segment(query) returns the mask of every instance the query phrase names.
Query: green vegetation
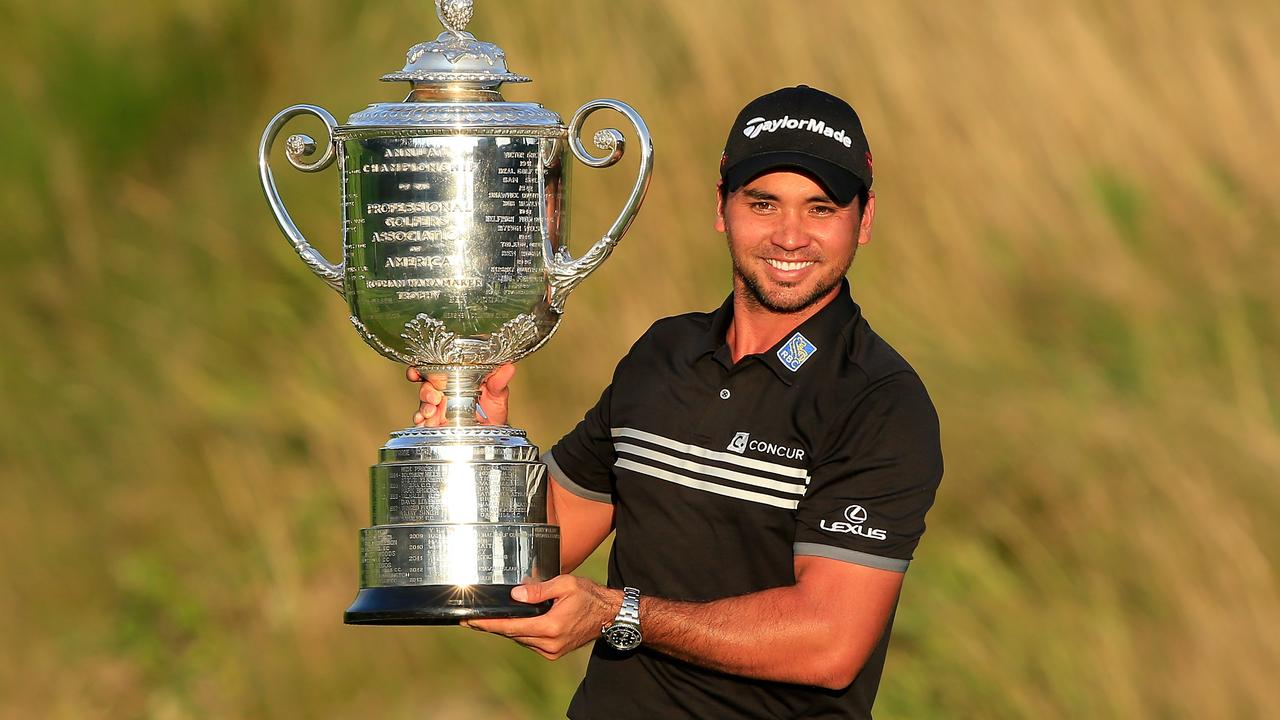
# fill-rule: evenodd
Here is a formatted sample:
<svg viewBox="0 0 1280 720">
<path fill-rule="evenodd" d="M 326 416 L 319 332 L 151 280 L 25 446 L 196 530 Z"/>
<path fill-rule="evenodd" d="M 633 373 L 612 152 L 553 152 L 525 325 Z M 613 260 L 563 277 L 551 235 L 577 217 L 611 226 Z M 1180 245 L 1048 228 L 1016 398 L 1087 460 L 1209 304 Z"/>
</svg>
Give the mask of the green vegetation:
<svg viewBox="0 0 1280 720">
<path fill-rule="evenodd" d="M 512 68 L 536 79 L 507 93 L 568 113 L 594 96 L 622 97 L 648 118 L 660 155 L 648 204 L 617 254 L 572 297 L 561 333 L 519 370 L 514 421 L 547 447 L 593 402 L 619 357 L 654 317 L 714 306 L 728 289 L 728 259 L 710 224 L 722 135 L 745 99 L 801 81 L 845 95 L 860 109 L 877 157 L 878 229 L 851 272 L 856 294 L 876 328 L 912 360 L 929 385 L 942 416 L 948 475 L 906 588 L 877 710 L 884 718 L 1280 718 L 1280 522 L 1280 80 L 1280 5 L 1262 0 L 1082 2 L 761 2 L 481 0 L 473 30 L 506 48 Z M 551 664 L 503 641 L 458 630 L 346 628 L 340 618 L 356 587 L 356 530 L 368 522 L 366 470 L 382 440 L 414 412 L 414 389 L 350 330 L 344 304 L 301 264 L 277 232 L 259 190 L 253 159 L 261 129 L 276 110 L 299 101 L 321 104 L 340 117 L 404 91 L 375 81 L 413 44 L 438 32 L 430 2 L 8 0 L 0 4 L 0 304 L 0 483 L 0 718 L 559 718 L 586 656 Z M 282 191 L 304 231 L 332 257 L 339 247 L 337 171 L 306 177 L 277 162 Z M 609 224 L 631 181 L 634 164 L 608 171 L 576 168 L 571 237 L 579 251 Z"/>
</svg>

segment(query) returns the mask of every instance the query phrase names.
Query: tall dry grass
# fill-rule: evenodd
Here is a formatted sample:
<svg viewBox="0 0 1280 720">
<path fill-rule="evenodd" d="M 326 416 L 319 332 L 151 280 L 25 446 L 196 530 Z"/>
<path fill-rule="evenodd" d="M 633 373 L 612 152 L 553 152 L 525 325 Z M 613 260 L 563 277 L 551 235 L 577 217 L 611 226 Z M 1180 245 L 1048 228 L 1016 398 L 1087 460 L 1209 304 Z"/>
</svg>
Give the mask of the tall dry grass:
<svg viewBox="0 0 1280 720">
<path fill-rule="evenodd" d="M 876 328 L 914 361 L 942 415 L 948 476 L 906 588 L 877 712 L 888 718 L 1259 718 L 1280 716 L 1280 589 L 1277 585 L 1280 497 L 1280 249 L 1280 6 L 1267 2 L 760 2 L 480 2 L 474 31 L 505 46 L 513 68 L 537 80 L 507 93 L 567 113 L 589 97 L 616 96 L 637 106 L 653 128 L 660 160 L 646 208 L 614 258 L 575 295 L 559 336 L 520 368 L 516 418 L 545 447 L 566 430 L 600 390 L 616 360 L 654 317 L 715 305 L 728 289 L 728 261 L 710 223 L 715 169 L 727 124 L 746 99 L 784 84 L 807 82 L 847 96 L 859 109 L 875 149 L 879 208 L 876 236 L 851 273 L 856 294 Z M 456 630 L 354 629 L 339 623 L 355 587 L 356 529 L 367 523 L 365 469 L 385 435 L 412 412 L 412 390 L 347 328 L 342 306 L 281 242 L 259 194 L 251 157 L 262 125 L 279 107 L 306 100 L 341 116 L 402 91 L 373 81 L 436 28 L 429 4 L 222 0 L 0 3 L 0 303 L 0 480 L 0 638 L 0 716 L 57 718 L 558 717 L 585 658 L 548 664 L 501 641 Z M 337 252 L 337 181 L 280 171 L 289 205 L 318 246 Z M 629 182 L 629 168 L 577 172 L 573 229 L 579 247 L 607 225 Z"/>
</svg>

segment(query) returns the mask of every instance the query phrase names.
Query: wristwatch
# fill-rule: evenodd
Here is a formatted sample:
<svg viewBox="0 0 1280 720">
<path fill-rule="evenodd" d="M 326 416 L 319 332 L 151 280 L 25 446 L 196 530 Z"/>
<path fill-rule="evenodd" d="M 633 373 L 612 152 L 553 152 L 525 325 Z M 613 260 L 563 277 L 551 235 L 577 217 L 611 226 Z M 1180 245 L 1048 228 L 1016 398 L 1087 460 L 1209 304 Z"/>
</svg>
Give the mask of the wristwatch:
<svg viewBox="0 0 1280 720">
<path fill-rule="evenodd" d="M 612 622 L 602 628 L 602 635 L 605 642 L 615 649 L 621 651 L 630 651 L 639 647 L 642 641 L 640 629 L 640 593 L 638 589 L 631 587 L 624 587 L 623 598 L 620 610 Z"/>
</svg>

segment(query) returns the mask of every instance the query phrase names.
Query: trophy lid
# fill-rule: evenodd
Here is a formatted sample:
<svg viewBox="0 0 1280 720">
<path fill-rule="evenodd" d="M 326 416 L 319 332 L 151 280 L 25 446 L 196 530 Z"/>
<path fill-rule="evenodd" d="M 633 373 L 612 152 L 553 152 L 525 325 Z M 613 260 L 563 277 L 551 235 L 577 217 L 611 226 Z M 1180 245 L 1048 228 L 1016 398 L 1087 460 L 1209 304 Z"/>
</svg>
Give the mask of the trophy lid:
<svg viewBox="0 0 1280 720">
<path fill-rule="evenodd" d="M 340 133 L 409 128 L 443 128 L 457 132 L 475 129 L 529 128 L 535 133 L 559 134 L 563 129 L 560 116 L 536 103 L 506 102 L 498 89 L 501 84 L 530 82 L 530 78 L 507 71 L 504 51 L 493 43 L 482 42 L 463 30 L 473 15 L 473 0 L 436 0 L 437 14 L 446 30 L 434 40 L 420 43 L 409 50 L 404 69 L 381 76 L 381 81 L 407 81 L 412 83 L 412 90 L 402 103 L 374 103 L 351 115 Z"/>
<path fill-rule="evenodd" d="M 411 81 L 415 88 L 426 86 L 469 86 L 481 89 L 493 90 L 504 83 L 525 83 L 532 79 L 508 71 L 503 50 L 495 44 L 479 41 L 464 29 L 473 16 L 473 0 L 436 0 L 437 15 L 446 29 L 434 40 L 414 45 L 408 52 L 404 69 L 381 76 L 382 81 Z"/>
</svg>

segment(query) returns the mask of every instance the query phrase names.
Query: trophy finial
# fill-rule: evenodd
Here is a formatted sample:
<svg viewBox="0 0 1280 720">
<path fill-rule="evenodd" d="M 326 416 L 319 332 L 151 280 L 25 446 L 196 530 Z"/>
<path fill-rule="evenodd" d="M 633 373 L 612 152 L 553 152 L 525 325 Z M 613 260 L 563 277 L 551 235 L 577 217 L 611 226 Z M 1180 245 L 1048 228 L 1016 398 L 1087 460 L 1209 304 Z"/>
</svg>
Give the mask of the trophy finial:
<svg viewBox="0 0 1280 720">
<path fill-rule="evenodd" d="M 454 86 L 465 85 L 493 91 L 503 83 L 518 83 L 529 82 L 530 78 L 509 72 L 506 65 L 505 54 L 500 47 L 491 43 L 479 41 L 465 29 L 474 15 L 474 0 L 435 0 L 437 15 L 445 30 L 434 39 L 414 45 L 406 54 L 406 64 L 401 71 L 382 75 L 382 81 L 411 81 L 417 90 L 430 86 Z"/>
<path fill-rule="evenodd" d="M 436 0 L 437 15 L 443 26 L 449 31 L 455 34 L 461 34 L 473 16 L 473 0 Z"/>
</svg>

